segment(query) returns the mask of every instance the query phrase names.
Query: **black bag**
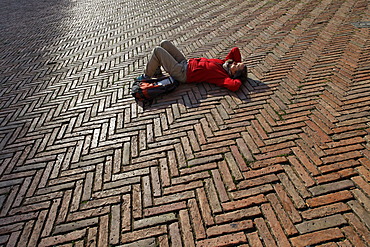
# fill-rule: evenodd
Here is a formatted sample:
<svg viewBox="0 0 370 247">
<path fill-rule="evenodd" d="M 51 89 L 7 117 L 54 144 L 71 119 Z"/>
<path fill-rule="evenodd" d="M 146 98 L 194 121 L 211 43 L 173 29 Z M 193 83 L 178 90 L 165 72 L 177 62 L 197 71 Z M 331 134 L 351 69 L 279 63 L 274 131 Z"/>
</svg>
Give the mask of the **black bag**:
<svg viewBox="0 0 370 247">
<path fill-rule="evenodd" d="M 165 76 L 160 78 L 144 78 L 140 77 L 136 78 L 132 86 L 131 93 L 138 103 L 138 101 L 143 102 L 144 106 L 151 105 L 154 99 L 160 96 L 171 92 L 177 88 L 180 83 L 170 76 Z"/>
</svg>

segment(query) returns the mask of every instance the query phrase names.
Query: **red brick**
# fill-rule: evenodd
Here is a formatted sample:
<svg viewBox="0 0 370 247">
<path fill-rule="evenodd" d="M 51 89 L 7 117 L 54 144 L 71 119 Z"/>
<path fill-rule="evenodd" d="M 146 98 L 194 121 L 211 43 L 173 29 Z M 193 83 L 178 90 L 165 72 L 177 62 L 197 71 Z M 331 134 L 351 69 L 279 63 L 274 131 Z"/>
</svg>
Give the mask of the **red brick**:
<svg viewBox="0 0 370 247">
<path fill-rule="evenodd" d="M 261 241 L 260 237 L 259 237 L 257 232 L 252 232 L 254 233 L 249 233 L 247 234 L 248 242 L 249 243 L 251 247 L 263 247 L 263 245 Z"/>
<path fill-rule="evenodd" d="M 230 147 L 233 155 L 241 171 L 248 171 L 249 169 L 247 166 L 246 162 L 245 164 L 244 157 L 247 161 L 253 161 L 254 159 L 251 153 L 243 140 L 243 139 L 240 138 L 236 140 L 237 146 L 234 146 L 234 145 Z M 243 155 L 242 157 L 241 153 L 240 155 L 239 148 Z"/>
<path fill-rule="evenodd" d="M 242 232 L 238 233 L 236 233 L 222 236 L 215 238 L 206 239 L 201 241 L 199 241 L 197 243 L 197 247 L 202 247 L 217 246 L 221 247 L 222 246 L 227 246 L 239 244 L 244 243 L 248 242 L 247 241 L 245 234 Z"/>
<path fill-rule="evenodd" d="M 279 157 L 275 157 L 263 160 L 250 163 L 249 166 L 253 169 L 257 169 L 271 166 L 275 166 L 275 165 L 279 166 L 279 164 L 288 162 L 287 161 L 287 158 L 284 156 L 280 157 L 279 155 Z"/>
<path fill-rule="evenodd" d="M 254 220 L 256 227 L 258 230 L 259 234 L 262 238 L 262 239 L 266 246 L 277 246 L 275 241 L 268 228 L 263 218 L 256 218 Z"/>
<path fill-rule="evenodd" d="M 337 191 L 341 190 L 348 189 L 354 186 L 353 182 L 352 181 L 347 179 L 348 180 L 342 180 L 335 182 L 325 184 L 316 186 L 309 189 L 310 192 L 315 196 L 316 196 Z"/>
<path fill-rule="evenodd" d="M 225 184 L 227 190 L 230 191 L 236 190 L 236 186 L 234 182 L 229 169 L 226 163 L 226 161 L 220 161 L 222 162 L 218 162 L 218 166 L 220 170 L 220 173 L 222 177 Z"/>
<path fill-rule="evenodd" d="M 256 206 L 254 207 L 252 207 L 241 209 L 218 215 L 215 216 L 216 225 L 217 224 L 221 224 L 223 223 L 236 221 L 253 217 L 259 215 L 261 215 L 261 213 L 260 209 Z"/>
<path fill-rule="evenodd" d="M 99 236 L 97 246 L 108 246 L 109 230 L 109 215 L 105 215 L 100 217 L 99 222 L 98 234 Z"/>
<path fill-rule="evenodd" d="M 144 214 L 144 216 L 151 216 L 174 211 L 178 211 L 178 210 L 186 208 L 186 202 L 176 202 L 174 203 L 163 205 L 156 207 L 146 208 L 143 210 Z"/>
<path fill-rule="evenodd" d="M 274 190 L 270 184 L 265 184 L 259 186 L 247 189 L 235 191 L 236 192 L 231 192 L 232 198 L 234 199 L 238 199 L 246 197 L 248 197 L 260 194 L 269 192 Z"/>
<path fill-rule="evenodd" d="M 355 160 L 346 160 L 348 161 L 344 161 L 322 166 L 319 168 L 322 173 L 326 173 L 341 170 L 346 168 L 353 167 L 359 165 L 359 162 Z"/>
<path fill-rule="evenodd" d="M 312 233 L 304 234 L 290 239 L 294 247 L 295 246 L 305 246 L 314 245 L 327 241 L 343 238 L 344 236 L 341 231 L 337 228 L 331 228 L 333 229 L 329 229 L 316 232 Z"/>
<path fill-rule="evenodd" d="M 252 229 L 254 225 L 253 224 L 252 220 L 244 220 L 242 221 L 234 221 L 231 223 L 214 226 L 208 228 L 207 231 L 207 236 L 209 237 L 213 237 L 219 235 L 223 235 L 229 233 L 235 232 L 244 231 L 248 229 Z"/>
<path fill-rule="evenodd" d="M 197 204 L 195 199 L 191 199 L 188 201 L 188 205 L 190 212 L 190 218 L 193 224 L 195 236 L 197 240 L 206 238 L 206 231 L 202 221 L 201 215 Z"/>
<path fill-rule="evenodd" d="M 264 113 L 266 114 L 265 115 L 257 114 L 256 117 L 259 123 L 264 130 L 265 132 L 269 133 L 273 132 L 273 131 L 268 121 L 267 122 L 265 118 L 269 115 L 264 112 L 262 108 L 261 112 L 262 114 Z"/>
<path fill-rule="evenodd" d="M 292 149 L 294 153 L 301 162 L 312 175 L 319 175 L 320 173 L 317 167 L 310 161 L 306 155 L 300 148 L 296 147 L 297 148 L 292 148 Z"/>
<path fill-rule="evenodd" d="M 349 169 L 342 170 L 335 172 L 331 173 L 316 177 L 315 178 L 318 183 L 319 184 L 336 181 L 337 180 L 343 179 L 357 175 L 357 172 L 352 168 L 347 168 Z"/>
<path fill-rule="evenodd" d="M 196 197 L 193 190 L 191 190 L 189 191 L 178 192 L 178 193 L 160 197 L 156 198 L 154 198 L 154 205 L 159 205 L 168 204 L 173 202 L 177 202 L 179 201 L 188 199 Z M 134 200 L 135 199 L 131 200 L 134 201 Z"/>
<path fill-rule="evenodd" d="M 314 163 L 317 167 L 318 166 L 322 165 L 322 161 L 320 156 L 314 151 L 316 151 L 315 148 L 317 145 L 317 143 L 308 143 L 306 142 L 308 141 L 303 139 L 307 137 L 307 136 L 303 134 L 298 135 L 304 140 L 302 140 L 296 140 L 296 142 L 299 146 L 310 158 Z M 323 151 L 319 150 L 320 153 L 323 153 L 321 152 Z"/>
<path fill-rule="evenodd" d="M 216 170 L 212 170 L 212 174 L 215 185 L 215 187 L 221 202 L 225 202 L 230 200 L 224 184 L 222 180 L 221 176 L 218 170 L 219 169 L 214 169 Z"/>
<path fill-rule="evenodd" d="M 277 176 L 274 174 L 268 174 L 268 175 L 251 179 L 241 181 L 238 185 L 238 189 L 243 189 L 260 185 L 264 184 L 271 183 L 275 182 L 279 180 Z"/>
<path fill-rule="evenodd" d="M 207 197 L 206 193 L 204 189 L 205 188 L 197 188 L 196 190 L 198 197 L 199 204 L 205 225 L 209 226 L 210 225 L 214 225 L 214 219 L 213 219 L 211 210 Z"/>
<path fill-rule="evenodd" d="M 263 153 L 274 152 L 285 149 L 295 146 L 295 143 L 292 141 L 286 141 L 288 142 L 284 142 L 267 146 L 263 147 L 260 148 L 261 152 Z M 261 155 L 256 155 L 256 157 L 260 157 L 263 155 L 259 154 Z"/>
<path fill-rule="evenodd" d="M 284 209 L 287 213 L 293 222 L 294 223 L 300 222 L 302 220 L 300 215 L 298 211 L 297 211 L 288 195 L 281 184 L 275 184 L 274 187 L 277 194 L 281 202 Z"/>
<path fill-rule="evenodd" d="M 255 155 L 256 160 L 263 160 L 276 157 L 279 156 L 283 156 L 287 155 L 291 153 L 291 149 L 289 148 L 285 148 L 283 149 L 274 151 L 270 151 L 266 153 Z"/>
<path fill-rule="evenodd" d="M 211 170 L 215 168 L 217 168 L 217 164 L 215 162 L 209 162 L 209 163 L 202 165 L 193 165 L 192 163 L 188 163 L 190 164 L 188 165 L 193 167 L 181 169 L 180 171 L 180 175 L 183 176 L 188 174 L 192 174 L 198 172 L 209 170 Z M 211 161 L 213 159 L 209 160 Z"/>
<path fill-rule="evenodd" d="M 189 175 L 177 177 L 172 179 L 172 183 L 173 185 L 180 184 L 184 184 L 203 179 L 210 177 L 209 173 L 206 171 L 202 171 L 204 172 L 194 173 Z"/>
<path fill-rule="evenodd" d="M 368 211 L 357 201 L 355 200 L 354 200 L 347 202 L 347 203 L 358 217 L 363 221 L 366 226 L 370 229 L 370 215 Z"/>
<path fill-rule="evenodd" d="M 360 174 L 361 175 L 363 176 L 366 181 L 370 182 L 370 170 L 367 168 L 370 168 L 370 160 L 366 158 L 363 158 L 359 159 L 360 163 L 364 166 L 358 167 L 356 168 Z"/>
<path fill-rule="evenodd" d="M 121 243 L 126 243 L 139 240 L 142 239 L 161 235 L 167 233 L 167 227 L 164 225 L 158 225 L 160 226 L 156 226 L 135 231 L 122 234 L 121 239 Z"/>
<path fill-rule="evenodd" d="M 350 145 L 359 144 L 366 142 L 364 139 L 364 138 L 357 136 L 359 137 L 356 137 L 348 139 L 344 139 L 337 142 L 333 142 L 327 143 L 325 144 L 329 147 L 327 148 L 334 148 L 346 146 Z"/>
<path fill-rule="evenodd" d="M 253 140 L 253 143 L 259 147 L 264 146 L 265 144 L 262 140 L 262 139 L 257 132 L 252 126 L 248 126 L 247 129 L 248 134 L 252 137 L 248 140 L 244 139 L 245 140 L 247 145 L 249 146 L 251 146 L 247 144 Z M 244 137 L 243 134 L 242 136 Z M 253 148 L 252 151 L 253 153 Z"/>
<path fill-rule="evenodd" d="M 285 173 L 280 173 L 282 174 L 278 174 L 278 176 L 280 180 L 282 185 L 283 185 L 290 196 L 296 208 L 300 209 L 304 209 L 306 206 L 305 202 L 296 190 L 296 189 L 290 180 Z"/>
<path fill-rule="evenodd" d="M 253 154 L 260 153 L 260 151 L 258 147 L 259 142 L 255 143 L 254 139 L 250 136 L 248 132 L 242 132 L 241 134 L 244 141 Z M 264 146 L 262 145 L 264 144 L 260 145 L 260 146 Z"/>
<path fill-rule="evenodd" d="M 42 239 L 38 245 L 40 247 L 52 246 L 63 243 L 75 241 L 75 240 L 80 239 L 84 237 L 86 233 L 86 229 L 81 230 L 76 231 L 68 233 L 67 233 L 63 235 L 52 236 L 47 238 Z"/>
<path fill-rule="evenodd" d="M 328 135 L 328 134 L 323 131 L 320 127 L 313 122 L 311 121 L 305 121 L 305 122 L 312 130 L 314 134 L 318 139 L 319 137 L 320 142 L 331 142 L 332 140 Z"/>
<path fill-rule="evenodd" d="M 172 247 L 173 246 L 182 246 L 181 235 L 180 236 L 179 223 L 177 222 L 173 222 L 175 223 L 170 224 L 169 229 L 169 233 Z"/>
<path fill-rule="evenodd" d="M 298 175 L 303 181 L 307 187 L 313 186 L 315 183 L 315 182 L 303 166 L 296 157 L 290 156 L 289 155 L 288 159 L 293 168 L 297 173 Z"/>
<path fill-rule="evenodd" d="M 353 246 L 356 246 L 361 247 L 361 246 L 365 247 L 366 245 L 354 229 L 350 226 L 345 226 L 347 227 L 343 227 L 342 230 L 345 235 L 347 239 L 349 239 Z"/>
<path fill-rule="evenodd" d="M 334 193 L 317 197 L 311 199 L 307 199 L 307 204 L 311 207 L 317 207 L 321 206 L 326 205 L 337 202 L 348 200 L 353 198 L 353 195 L 348 191 L 340 191 Z"/>
<path fill-rule="evenodd" d="M 303 212 L 302 213 L 302 217 L 306 219 L 311 219 L 318 218 L 334 214 L 338 213 L 342 213 L 346 211 L 349 211 L 350 209 L 347 204 L 340 202 L 332 204 L 331 204 L 319 207 L 314 209 L 310 209 Z"/>
<path fill-rule="evenodd" d="M 276 195 L 274 194 L 270 194 L 266 196 L 267 198 L 270 202 L 281 223 L 284 227 L 285 231 L 287 234 L 288 235 L 293 235 L 299 233 L 290 219 L 286 212 L 283 208 Z"/>
<path fill-rule="evenodd" d="M 352 213 L 351 213 L 344 214 L 345 217 L 349 223 L 362 238 L 364 239 L 365 243 L 370 243 L 370 238 L 369 229 L 367 228 L 366 227 L 357 216 Z"/>
<path fill-rule="evenodd" d="M 318 117 L 317 116 L 316 114 L 312 114 L 310 117 L 315 124 L 323 131 L 328 135 L 332 134 L 333 133 L 330 127 L 325 124 L 323 120 Z"/>
<path fill-rule="evenodd" d="M 308 119 L 308 117 L 306 116 L 298 116 L 300 117 L 296 117 L 281 121 L 277 121 L 277 124 L 280 125 L 287 125 L 295 123 L 307 121 Z"/>
<path fill-rule="evenodd" d="M 269 104 L 265 104 L 263 109 L 260 110 L 262 116 L 266 119 L 267 123 L 271 126 L 276 126 L 276 124 L 275 120 L 278 120 L 279 118 L 279 117 L 274 111 Z"/>
<path fill-rule="evenodd" d="M 187 210 L 180 210 L 179 214 L 181 230 L 182 230 L 183 238 L 185 246 L 187 246 L 191 247 L 195 246 L 194 243 L 193 233 L 190 221 L 189 215 Z"/>
<path fill-rule="evenodd" d="M 369 198 L 370 196 L 370 186 L 369 182 L 364 180 L 362 177 L 358 176 L 351 178 L 354 183 L 363 191 L 365 192 L 363 193 L 366 193 Z"/>
<path fill-rule="evenodd" d="M 231 211 L 237 209 L 244 208 L 255 205 L 261 204 L 264 202 L 266 202 L 265 196 L 261 194 L 256 196 L 240 200 L 237 200 L 225 203 L 222 204 L 223 210 L 227 211 Z"/>
<path fill-rule="evenodd" d="M 229 153 L 225 153 L 224 156 L 227 163 L 234 178 L 234 180 L 238 181 L 243 179 L 243 177 L 241 171 L 239 169 L 238 165 L 235 160 L 231 152 L 227 152 Z"/>
<path fill-rule="evenodd" d="M 274 234 L 275 238 L 278 243 L 279 246 L 290 246 L 290 244 L 285 234 L 281 225 L 273 211 L 271 205 L 269 204 L 263 204 L 261 207 L 262 211 L 265 216 L 273 234 Z"/>
<path fill-rule="evenodd" d="M 281 171 L 284 171 L 283 167 L 281 165 L 277 164 L 278 165 L 267 166 L 267 167 L 256 170 L 252 170 L 247 172 L 244 172 L 243 175 L 245 179 L 248 179 L 265 175 L 271 174 L 271 173 L 275 174 Z"/>
<path fill-rule="evenodd" d="M 359 150 L 363 149 L 363 146 L 359 144 L 355 144 L 355 145 L 342 146 L 342 147 L 333 148 L 325 150 L 325 153 L 328 155 L 334 155 L 342 153 L 345 153 L 357 150 Z"/>
<path fill-rule="evenodd" d="M 205 187 L 209 200 L 209 204 L 213 213 L 218 213 L 222 212 L 221 202 L 220 202 L 218 197 L 217 192 L 212 179 L 206 179 L 205 182 Z"/>
</svg>

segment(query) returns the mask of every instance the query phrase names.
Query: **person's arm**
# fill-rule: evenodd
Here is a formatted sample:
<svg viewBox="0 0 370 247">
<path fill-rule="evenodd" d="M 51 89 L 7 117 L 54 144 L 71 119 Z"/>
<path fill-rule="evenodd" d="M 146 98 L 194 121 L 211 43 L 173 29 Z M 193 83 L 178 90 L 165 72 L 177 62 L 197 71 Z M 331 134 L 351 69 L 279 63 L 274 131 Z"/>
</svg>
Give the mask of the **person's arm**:
<svg viewBox="0 0 370 247">
<path fill-rule="evenodd" d="M 227 56 L 226 56 L 225 60 L 232 59 L 233 61 L 238 63 L 241 62 L 241 55 L 240 51 L 238 47 L 234 47 L 234 49 L 233 47 Z"/>
<path fill-rule="evenodd" d="M 240 80 L 238 79 L 233 79 L 228 77 L 226 78 L 217 80 L 213 80 L 209 82 L 218 86 L 226 88 L 234 92 L 238 90 L 242 84 Z"/>
</svg>

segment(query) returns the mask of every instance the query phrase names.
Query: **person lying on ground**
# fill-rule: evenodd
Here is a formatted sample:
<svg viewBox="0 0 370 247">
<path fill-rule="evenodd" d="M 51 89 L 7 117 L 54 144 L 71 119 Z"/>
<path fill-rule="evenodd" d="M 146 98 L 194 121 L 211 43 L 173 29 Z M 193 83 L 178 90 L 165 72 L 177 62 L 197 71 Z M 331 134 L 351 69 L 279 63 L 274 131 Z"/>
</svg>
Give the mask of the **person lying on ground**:
<svg viewBox="0 0 370 247">
<path fill-rule="evenodd" d="M 241 54 L 238 47 L 233 47 L 225 59 L 192 58 L 187 60 L 180 50 L 168 40 L 165 40 L 160 43 L 160 46 L 155 47 L 149 60 L 146 66 L 142 77 L 147 78 L 162 77 L 162 72 L 161 67 L 171 76 L 176 80 L 183 83 L 202 82 L 212 83 L 218 86 L 224 87 L 232 91 L 237 91 L 243 82 L 247 81 L 247 67 L 245 63 L 241 62 Z"/>
</svg>

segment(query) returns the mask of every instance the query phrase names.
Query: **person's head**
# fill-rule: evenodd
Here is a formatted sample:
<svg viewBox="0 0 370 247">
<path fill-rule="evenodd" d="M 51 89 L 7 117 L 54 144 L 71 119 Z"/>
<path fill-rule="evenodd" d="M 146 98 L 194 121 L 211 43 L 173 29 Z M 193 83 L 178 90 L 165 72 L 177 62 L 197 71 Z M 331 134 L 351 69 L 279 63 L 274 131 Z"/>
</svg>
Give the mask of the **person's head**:
<svg viewBox="0 0 370 247">
<path fill-rule="evenodd" d="M 248 74 L 246 63 L 242 62 L 236 63 L 237 62 L 232 62 L 229 68 L 230 73 L 230 77 L 234 79 L 239 79 L 244 82 L 245 81 L 247 80 L 247 72 Z"/>
</svg>

